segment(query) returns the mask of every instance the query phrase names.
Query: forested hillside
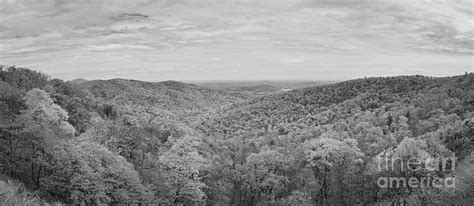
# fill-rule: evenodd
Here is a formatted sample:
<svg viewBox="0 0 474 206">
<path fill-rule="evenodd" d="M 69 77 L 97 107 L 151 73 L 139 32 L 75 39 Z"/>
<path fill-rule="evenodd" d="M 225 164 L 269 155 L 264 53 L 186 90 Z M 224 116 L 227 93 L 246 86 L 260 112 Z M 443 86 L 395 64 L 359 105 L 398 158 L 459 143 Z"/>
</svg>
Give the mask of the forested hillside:
<svg viewBox="0 0 474 206">
<path fill-rule="evenodd" d="M 323 85 L 333 83 L 333 81 L 312 81 L 292 80 L 282 81 L 284 80 L 276 81 L 262 81 L 255 80 L 251 81 L 200 81 L 194 82 L 196 85 L 217 90 L 225 91 L 233 94 L 237 94 L 249 96 L 254 97 L 259 97 L 271 94 L 279 93 L 300 88 L 315 86 Z"/>
<path fill-rule="evenodd" d="M 86 82 L 79 85 L 79 89 L 87 90 L 96 98 L 103 102 L 114 105 L 116 110 L 122 112 L 121 116 L 126 116 L 130 118 L 142 118 L 143 120 L 156 119 L 162 119 L 179 121 L 191 124 L 199 121 L 202 115 L 206 116 L 217 110 L 224 108 L 236 103 L 240 103 L 249 97 L 238 94 L 232 94 L 221 91 L 209 89 L 190 84 L 174 81 L 170 81 L 155 83 L 134 80 L 116 79 L 111 80 L 98 80 Z"/>
<path fill-rule="evenodd" d="M 452 201 L 462 204 L 466 204 L 473 200 L 471 196 L 474 190 L 473 174 L 467 174 L 473 169 L 474 125 L 474 73 L 444 78 L 435 78 L 419 76 L 408 76 L 358 79 L 330 85 L 300 89 L 281 94 L 277 94 L 252 100 L 231 108 L 218 116 L 202 123 L 196 129 L 209 136 L 223 140 L 219 147 L 226 148 L 217 153 L 228 155 L 223 158 L 233 163 L 225 165 L 232 171 L 237 171 L 237 177 L 232 178 L 233 187 L 230 191 L 232 201 L 241 204 L 250 204 L 254 202 L 274 202 L 276 198 L 285 203 L 310 204 L 334 204 L 338 205 L 389 202 L 402 198 L 412 204 L 446 204 Z M 449 173 L 431 172 L 427 170 L 407 174 L 402 171 L 377 171 L 375 161 L 382 154 L 392 157 L 403 157 L 404 159 L 434 157 L 457 158 L 456 172 Z M 413 176 L 419 177 L 425 175 L 437 177 L 457 176 L 456 189 L 421 188 L 415 189 L 398 188 L 382 189 L 377 185 L 377 178 L 387 176 Z"/>
<path fill-rule="evenodd" d="M 360 111 L 369 111 L 383 107 L 391 108 L 397 104 L 421 106 L 425 103 L 432 104 L 429 98 L 448 98 L 445 103 L 452 106 L 472 111 L 472 78 L 472 74 L 449 78 L 434 78 L 419 76 L 406 76 L 382 78 L 366 78 L 343 82 L 336 84 L 305 88 L 255 99 L 229 109 L 219 116 L 203 123 L 200 129 L 209 134 L 221 133 L 224 135 L 247 131 L 254 132 L 268 132 L 269 130 L 282 129 L 287 126 L 309 127 L 317 126 L 322 114 L 334 112 L 338 115 L 354 114 Z M 345 111 L 334 111 L 338 105 L 345 106 Z M 458 116 L 466 111 L 457 111 Z M 429 95 L 436 92 L 436 95 Z"/>
<path fill-rule="evenodd" d="M 66 204 L 134 204 L 285 205 L 366 205 L 399 201 L 424 205 L 467 204 L 473 202 L 474 184 L 474 144 L 474 73 L 441 78 L 409 76 L 358 79 L 334 84 L 307 88 L 251 99 L 244 95 L 228 93 L 173 81 L 154 83 L 122 79 L 73 82 L 65 82 L 28 69 L 2 65 L 0 74 L 0 204 L 59 202 Z M 382 171 L 376 168 L 379 157 L 398 157 L 402 159 L 457 158 L 455 164 L 451 159 L 448 165 L 451 170 L 433 171 L 426 165 L 415 171 L 398 170 Z M 456 178 L 456 187 L 433 187 L 385 188 L 378 186 L 378 179 L 385 176 L 408 177 Z"/>
</svg>

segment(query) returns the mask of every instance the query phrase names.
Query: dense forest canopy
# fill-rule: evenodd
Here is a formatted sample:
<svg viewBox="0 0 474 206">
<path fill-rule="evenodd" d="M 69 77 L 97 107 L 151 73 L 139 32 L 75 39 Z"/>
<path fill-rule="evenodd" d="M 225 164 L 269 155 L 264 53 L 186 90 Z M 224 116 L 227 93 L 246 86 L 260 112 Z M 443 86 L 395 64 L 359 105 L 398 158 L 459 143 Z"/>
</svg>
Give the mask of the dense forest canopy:
<svg viewBox="0 0 474 206">
<path fill-rule="evenodd" d="M 0 204 L 10 205 L 60 202 L 66 204 L 224 204 L 255 205 L 259 204 L 336 205 L 370 204 L 406 201 L 412 204 L 468 204 L 474 200 L 474 152 L 474 73 L 468 73 L 457 76 L 438 78 L 419 76 L 408 76 L 365 78 L 256 97 L 172 81 L 156 83 L 122 79 L 66 82 L 29 69 L 3 65 L 0 69 Z M 423 164 L 416 170 L 380 170 L 376 161 L 383 157 L 396 157 L 401 160 L 440 158 L 448 159 L 447 170 L 431 170 L 428 164 Z M 409 187 L 385 188 L 380 186 L 380 177 L 429 177 L 436 179 L 456 178 L 455 187 Z"/>
</svg>

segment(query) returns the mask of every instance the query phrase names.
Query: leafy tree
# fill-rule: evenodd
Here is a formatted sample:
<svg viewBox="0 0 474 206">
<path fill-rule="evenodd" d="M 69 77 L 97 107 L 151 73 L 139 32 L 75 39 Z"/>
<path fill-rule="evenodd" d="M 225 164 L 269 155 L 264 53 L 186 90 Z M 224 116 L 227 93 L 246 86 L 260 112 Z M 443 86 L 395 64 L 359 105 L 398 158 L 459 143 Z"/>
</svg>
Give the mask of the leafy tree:
<svg viewBox="0 0 474 206">
<path fill-rule="evenodd" d="M 70 178 L 68 184 L 64 185 L 70 196 L 71 201 L 75 203 L 88 204 L 135 204 L 147 202 L 151 198 L 149 193 L 146 188 L 142 185 L 139 175 L 134 169 L 133 165 L 120 156 L 107 150 L 108 149 L 95 143 L 87 141 L 77 142 L 74 146 L 67 148 L 67 152 L 70 158 L 65 163 L 70 165 L 69 172 Z"/>
<path fill-rule="evenodd" d="M 200 154 L 198 148 L 202 141 L 200 138 L 192 136 L 186 136 L 176 140 L 176 141 L 169 150 L 159 157 L 159 160 L 162 174 L 169 189 L 168 196 L 170 202 L 175 204 L 180 203 L 190 204 L 193 203 L 204 203 L 207 197 L 204 191 L 206 186 L 201 179 L 201 173 L 208 164 L 207 160 Z"/>
<path fill-rule="evenodd" d="M 0 65 L 0 80 L 1 80 L 23 90 L 28 91 L 34 88 L 42 88 L 46 85 L 48 80 L 48 76 L 39 72 L 24 68 L 14 66 L 10 66 Z"/>
<path fill-rule="evenodd" d="M 16 118 L 16 128 L 9 133 L 7 141 L 9 146 L 8 151 L 8 159 L 11 161 L 9 165 L 11 173 L 17 173 L 12 175 L 17 176 L 38 187 L 41 187 L 41 178 L 46 174 L 48 169 L 51 164 L 51 158 L 57 148 L 61 146 L 63 141 L 67 140 L 72 138 L 75 131 L 73 127 L 66 121 L 68 117 L 67 112 L 54 103 L 47 93 L 39 89 L 33 89 L 27 93 L 24 99 L 27 109 L 22 111 L 20 115 Z"/>
<path fill-rule="evenodd" d="M 269 201 L 273 202 L 286 188 L 288 186 L 289 180 L 286 174 L 289 170 L 294 160 L 288 151 L 283 148 L 277 148 L 273 149 L 267 148 L 263 148 L 258 154 L 252 154 L 247 157 L 246 163 L 237 169 L 240 174 L 239 180 L 243 182 L 243 188 L 250 200 L 250 202 Z"/>
<path fill-rule="evenodd" d="M 318 138 L 305 142 L 305 158 L 307 162 L 307 167 L 313 169 L 314 174 L 318 179 L 321 185 L 319 195 L 313 198 L 323 204 L 324 204 L 336 197 L 340 201 L 348 201 L 351 197 L 346 195 L 350 194 L 349 191 L 343 191 L 345 185 L 351 182 L 345 175 L 352 166 L 361 162 L 361 158 L 363 155 L 357 147 L 357 142 L 353 139 L 348 139 L 340 141 L 335 139 L 323 138 Z M 336 182 L 339 188 L 331 188 L 332 182 Z"/>
</svg>

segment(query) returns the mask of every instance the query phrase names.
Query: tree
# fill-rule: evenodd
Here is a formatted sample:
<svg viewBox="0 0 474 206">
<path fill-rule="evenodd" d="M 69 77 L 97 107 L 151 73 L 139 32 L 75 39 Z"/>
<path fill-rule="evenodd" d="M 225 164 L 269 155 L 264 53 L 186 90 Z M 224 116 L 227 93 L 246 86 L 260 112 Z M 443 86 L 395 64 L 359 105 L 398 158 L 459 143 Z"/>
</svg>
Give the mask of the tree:
<svg viewBox="0 0 474 206">
<path fill-rule="evenodd" d="M 288 185 L 289 180 L 286 174 L 290 168 L 294 160 L 288 151 L 284 148 L 278 148 L 272 149 L 265 147 L 258 153 L 251 154 L 246 158 L 246 163 L 237 169 L 240 176 L 239 179 L 243 184 L 242 186 L 248 197 L 250 197 L 250 202 L 268 201 L 273 202 L 279 194 L 285 190 Z"/>
<path fill-rule="evenodd" d="M 357 147 L 357 142 L 353 139 L 346 139 L 341 141 L 328 138 L 320 138 L 316 139 L 313 139 L 306 142 L 304 152 L 307 163 L 307 167 L 312 168 L 315 176 L 318 178 L 321 186 L 319 195 L 313 199 L 319 200 L 321 204 L 325 204 L 329 200 L 335 198 L 339 201 L 350 201 L 349 191 L 343 192 L 344 186 L 349 184 L 351 181 L 345 175 L 350 173 L 353 165 L 356 164 L 361 163 L 363 155 Z M 331 180 L 331 173 L 335 176 Z"/>
<path fill-rule="evenodd" d="M 171 203 L 175 204 L 180 203 L 188 204 L 203 203 L 206 201 L 206 195 L 204 190 L 206 186 L 201 179 L 201 171 L 208 166 L 208 161 L 199 153 L 198 146 L 200 146 L 202 140 L 200 138 L 192 136 L 186 136 L 176 140 L 176 141 L 169 150 L 159 157 L 159 161 L 163 177 L 164 177 L 166 184 L 169 188 L 168 196 Z"/>
<path fill-rule="evenodd" d="M 403 116 L 399 116 L 399 118 L 396 126 L 396 130 L 394 134 L 395 139 L 396 137 L 397 142 L 400 142 L 405 137 L 412 137 L 412 132 L 411 132 L 409 124 L 408 125 L 409 120 L 407 117 Z"/>
<path fill-rule="evenodd" d="M 67 112 L 54 103 L 47 93 L 39 89 L 33 89 L 26 94 L 24 99 L 27 109 L 21 111 L 21 114 L 15 119 L 16 127 L 8 136 L 9 153 L 8 153 L 11 164 L 9 164 L 10 169 L 21 179 L 28 183 L 33 184 L 37 187 L 41 187 L 41 179 L 51 168 L 51 161 L 53 161 L 55 152 L 59 148 L 63 146 L 64 141 L 72 138 L 76 130 L 66 121 L 68 117 Z"/>
<path fill-rule="evenodd" d="M 23 68 L 14 66 L 4 66 L 0 65 L 0 80 L 7 82 L 12 85 L 23 90 L 28 91 L 34 88 L 43 88 L 47 83 L 49 77 L 44 74 L 28 69 Z"/>
<path fill-rule="evenodd" d="M 5 82 L 0 81 L 0 125 L 3 124 L 10 124 L 14 120 L 15 116 L 19 114 L 21 110 L 27 109 L 22 98 L 24 94 L 24 92 L 12 86 Z"/>
<path fill-rule="evenodd" d="M 17 122 L 20 122 L 25 126 L 22 132 L 33 133 L 37 136 L 40 136 L 46 139 L 50 138 L 54 138 L 71 137 L 75 133 L 75 129 L 67 121 L 69 117 L 67 112 L 59 106 L 55 104 L 46 92 L 40 89 L 33 89 L 27 93 L 24 99 L 26 105 L 28 109 L 23 111 L 19 117 Z M 51 133 L 56 135 L 55 137 L 51 137 Z"/>
<path fill-rule="evenodd" d="M 70 194 L 71 201 L 76 204 L 131 204 L 146 203 L 150 198 L 148 190 L 142 184 L 138 173 L 134 169 L 133 165 L 120 156 L 111 152 L 99 144 L 88 141 L 81 141 L 74 144 L 67 148 L 65 152 L 68 154 L 69 158 L 64 160 L 63 163 L 69 166 L 68 176 L 70 176 L 66 185 L 62 185 L 65 191 Z"/>
<path fill-rule="evenodd" d="M 455 188 L 446 188 L 441 192 L 440 199 L 437 203 L 447 205 L 455 202 L 456 203 L 461 205 L 465 204 L 466 205 L 472 204 L 474 200 L 474 196 L 472 195 L 474 192 L 474 153 L 470 153 L 472 154 L 467 156 L 466 157 L 460 165 L 456 170 L 455 174 L 456 182 Z"/>
</svg>

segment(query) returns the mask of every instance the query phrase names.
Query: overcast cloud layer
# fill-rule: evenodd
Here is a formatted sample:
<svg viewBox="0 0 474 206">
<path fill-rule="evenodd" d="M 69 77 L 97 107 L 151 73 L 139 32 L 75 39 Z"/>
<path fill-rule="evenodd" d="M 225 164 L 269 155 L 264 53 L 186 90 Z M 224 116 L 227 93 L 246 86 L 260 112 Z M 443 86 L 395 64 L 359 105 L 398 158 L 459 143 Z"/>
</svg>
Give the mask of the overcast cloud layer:
<svg viewBox="0 0 474 206">
<path fill-rule="evenodd" d="M 84 78 L 88 79 L 129 78 L 155 81 L 171 79 L 182 80 L 239 79 L 347 79 L 356 77 L 419 74 L 434 76 L 454 75 L 473 70 L 474 30 L 473 1 L 469 0 L 222 0 L 162 0 L 158 1 L 140 0 L 89 1 L 69 0 L 0 0 L 0 64 L 11 64 L 28 67 L 64 79 Z"/>
</svg>

